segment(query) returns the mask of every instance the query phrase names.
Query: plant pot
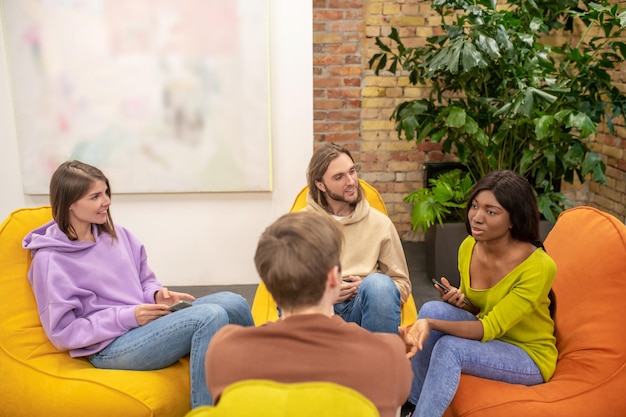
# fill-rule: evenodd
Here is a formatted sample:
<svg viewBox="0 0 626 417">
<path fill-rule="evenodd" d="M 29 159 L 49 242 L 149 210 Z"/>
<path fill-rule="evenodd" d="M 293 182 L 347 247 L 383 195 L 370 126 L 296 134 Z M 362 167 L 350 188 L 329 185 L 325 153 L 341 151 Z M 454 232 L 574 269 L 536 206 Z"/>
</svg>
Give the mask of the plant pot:
<svg viewBox="0 0 626 417">
<path fill-rule="evenodd" d="M 425 236 L 426 262 L 426 268 L 428 279 L 445 277 L 454 286 L 458 288 L 460 282 L 460 278 L 458 270 L 458 248 L 461 243 L 467 236 L 467 232 L 464 223 L 446 223 L 442 225 L 437 225 L 429 228 Z M 540 234 L 543 242 L 553 226 L 553 223 L 544 220 L 540 222 Z"/>
<path fill-rule="evenodd" d="M 453 286 L 458 287 L 460 280 L 457 264 L 458 248 L 460 244 L 467 236 L 467 232 L 465 227 L 465 223 L 456 222 L 454 223 L 446 223 L 442 225 L 438 224 L 429 228 L 426 233 L 425 237 L 426 249 L 426 268 L 429 280 L 433 278 L 439 279 L 444 276 Z"/>
</svg>

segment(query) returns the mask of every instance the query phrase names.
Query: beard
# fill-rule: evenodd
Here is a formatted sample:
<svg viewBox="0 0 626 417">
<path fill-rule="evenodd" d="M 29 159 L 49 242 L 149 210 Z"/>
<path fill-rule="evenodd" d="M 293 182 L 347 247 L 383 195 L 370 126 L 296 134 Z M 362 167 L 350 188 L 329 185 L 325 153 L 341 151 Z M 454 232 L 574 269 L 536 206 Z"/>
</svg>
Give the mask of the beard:
<svg viewBox="0 0 626 417">
<path fill-rule="evenodd" d="M 352 205 L 356 205 L 360 199 L 361 193 L 361 188 L 359 183 L 357 182 L 356 187 L 356 193 L 353 197 L 349 199 L 344 197 L 344 194 L 338 194 L 333 192 L 326 186 L 326 196 L 334 201 L 346 203 Z"/>
</svg>

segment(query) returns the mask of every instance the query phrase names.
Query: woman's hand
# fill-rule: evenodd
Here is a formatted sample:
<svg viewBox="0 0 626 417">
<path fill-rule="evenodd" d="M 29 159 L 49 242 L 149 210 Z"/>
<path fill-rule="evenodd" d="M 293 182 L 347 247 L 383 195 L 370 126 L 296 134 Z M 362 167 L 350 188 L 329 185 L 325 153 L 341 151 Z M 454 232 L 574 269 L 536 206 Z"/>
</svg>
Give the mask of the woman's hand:
<svg viewBox="0 0 626 417">
<path fill-rule="evenodd" d="M 170 313 L 167 304 L 141 304 L 135 307 L 135 315 L 138 325 L 142 326 L 149 323 L 154 320 Z"/>
<path fill-rule="evenodd" d="M 173 304 L 183 299 L 192 300 L 192 302 L 196 298 L 189 294 L 172 291 L 170 291 L 164 286 L 162 289 L 155 293 L 155 304 L 164 304 L 168 306 Z"/>
<path fill-rule="evenodd" d="M 441 299 L 443 301 L 456 306 L 457 308 L 467 309 L 466 307 L 471 304 L 462 292 L 457 288 L 451 285 L 447 278 L 443 277 L 441 279 L 442 284 L 450 290 L 448 292 L 444 292 L 444 291 L 437 287 L 436 287 L 440 293 Z"/>
<path fill-rule="evenodd" d="M 442 277 L 441 281 L 443 285 L 447 287 L 450 290 L 446 293 L 442 290 L 436 286 L 435 286 L 440 293 L 441 299 L 443 301 L 470 312 L 475 315 L 479 315 L 480 309 L 473 305 L 471 301 L 457 288 L 451 285 L 448 280 L 444 277 Z"/>
<path fill-rule="evenodd" d="M 407 358 L 411 358 L 419 351 L 423 349 L 424 342 L 428 339 L 430 331 L 430 325 L 426 319 L 418 319 L 409 329 L 405 326 L 399 327 L 399 334 L 403 339 L 407 347 L 407 352 L 406 354 Z"/>
</svg>

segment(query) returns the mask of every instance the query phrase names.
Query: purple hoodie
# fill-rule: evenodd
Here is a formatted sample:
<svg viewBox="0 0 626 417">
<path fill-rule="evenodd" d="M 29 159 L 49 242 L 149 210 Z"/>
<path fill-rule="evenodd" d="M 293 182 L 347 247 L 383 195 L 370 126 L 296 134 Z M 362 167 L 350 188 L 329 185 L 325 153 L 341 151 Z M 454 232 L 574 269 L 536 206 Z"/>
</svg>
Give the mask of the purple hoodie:
<svg viewBox="0 0 626 417">
<path fill-rule="evenodd" d="M 41 322 L 48 338 L 61 351 L 69 350 L 72 357 L 88 356 L 101 350 L 119 336 L 138 326 L 135 315 L 135 307 L 140 304 L 155 303 L 154 294 L 163 287 L 147 264 L 147 256 L 143 245 L 125 228 L 116 225 L 117 241 L 107 233 L 98 234 L 94 225 L 95 242 L 70 241 L 55 222 L 51 221 L 29 233 L 24 239 L 23 248 L 32 250 L 33 261 L 28 275 L 37 303 Z"/>
</svg>

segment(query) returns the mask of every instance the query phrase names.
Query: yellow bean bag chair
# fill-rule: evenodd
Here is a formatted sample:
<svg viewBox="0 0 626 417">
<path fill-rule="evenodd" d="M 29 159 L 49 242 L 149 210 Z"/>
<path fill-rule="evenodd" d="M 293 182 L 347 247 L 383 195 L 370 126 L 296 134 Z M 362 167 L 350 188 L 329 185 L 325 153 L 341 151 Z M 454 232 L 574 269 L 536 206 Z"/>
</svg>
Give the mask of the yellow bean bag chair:
<svg viewBox="0 0 626 417">
<path fill-rule="evenodd" d="M 276 321 L 278 318 L 278 312 L 276 304 L 263 282 L 260 283 L 255 294 L 252 306 L 252 315 L 256 326 L 258 326 L 269 321 Z M 377 190 L 365 181 L 359 178 L 359 180 L 365 196 L 371 207 L 376 209 L 387 215 L 388 213 L 385 204 Z M 404 326 L 409 326 L 415 322 L 417 318 L 417 309 L 412 294 L 410 294 L 408 299 L 401 307 L 401 324 Z M 290 212 L 298 211 L 307 206 L 306 198 L 308 193 L 308 186 L 305 186 L 298 194 L 292 206 Z"/>
<path fill-rule="evenodd" d="M 28 232 L 51 220 L 51 211 L 49 207 L 16 210 L 0 226 L 0 290 L 3 312 L 0 317 L 0 392 L 3 400 L 0 406 L 0 416 L 15 417 L 57 416 L 62 417 L 160 416 L 169 417 L 184 416 L 189 410 L 189 363 L 185 359 L 166 369 L 155 371 L 125 371 L 96 369 L 85 359 L 72 359 L 67 352 L 59 352 L 48 340 L 39 320 L 36 304 L 27 276 L 31 260 L 30 252 L 22 248 L 22 240 Z"/>
<path fill-rule="evenodd" d="M 223 392 L 217 405 L 199 407 L 188 413 L 186 417 L 325 417 L 379 417 L 378 411 L 373 403 L 363 395 L 353 389 L 329 382 L 312 382 L 285 384 L 267 380 L 244 380 L 228 386 Z"/>
<path fill-rule="evenodd" d="M 445 413 L 446 417 L 489 417 L 493 416 L 522 417 L 538 416 L 545 417 L 626 417 L 626 319 L 625 308 L 626 282 L 626 227 L 623 222 L 608 214 L 594 208 L 581 206 L 563 212 L 546 238 L 545 245 L 547 252 L 556 262 L 557 272 L 553 286 L 556 297 L 556 335 L 559 354 L 555 373 L 549 382 L 529 387 L 483 379 L 463 374 L 455 397 Z"/>
</svg>

